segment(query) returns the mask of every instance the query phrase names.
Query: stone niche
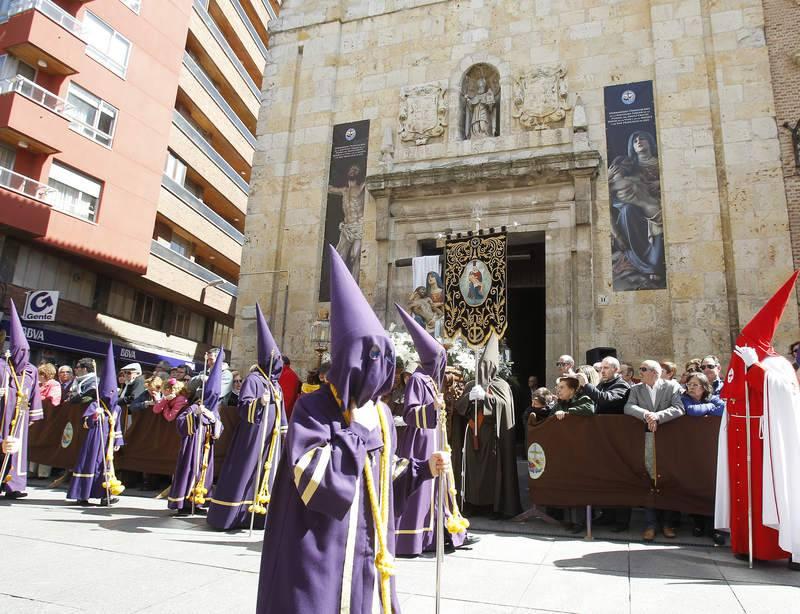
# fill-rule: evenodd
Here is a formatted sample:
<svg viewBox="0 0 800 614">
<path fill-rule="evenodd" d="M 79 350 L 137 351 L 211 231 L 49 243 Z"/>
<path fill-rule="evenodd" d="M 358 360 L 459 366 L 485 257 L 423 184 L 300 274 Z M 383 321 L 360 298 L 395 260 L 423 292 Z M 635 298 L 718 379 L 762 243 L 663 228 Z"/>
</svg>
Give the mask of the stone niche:
<svg viewBox="0 0 800 614">
<path fill-rule="evenodd" d="M 483 138 L 495 137 L 500 135 L 501 95 L 500 75 L 497 69 L 487 63 L 481 63 L 473 66 L 465 73 L 461 82 L 460 93 L 460 109 L 459 119 L 460 137 L 465 140 L 475 140 Z"/>
</svg>

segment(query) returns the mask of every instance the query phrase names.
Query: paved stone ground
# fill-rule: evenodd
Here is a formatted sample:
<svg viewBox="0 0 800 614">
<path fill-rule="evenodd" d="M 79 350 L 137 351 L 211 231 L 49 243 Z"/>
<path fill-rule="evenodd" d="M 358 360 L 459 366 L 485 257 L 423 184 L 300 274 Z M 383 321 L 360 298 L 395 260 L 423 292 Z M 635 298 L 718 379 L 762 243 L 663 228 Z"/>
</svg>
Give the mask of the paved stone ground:
<svg viewBox="0 0 800 614">
<path fill-rule="evenodd" d="M 165 508 L 165 502 L 137 492 L 127 493 L 113 509 L 67 505 L 63 490 L 48 490 L 42 482 L 36 482 L 26 500 L 12 503 L 0 499 L 1 612 L 107 612 L 122 613 L 253 612 L 261 547 L 261 534 L 222 534 L 207 530 L 204 518 L 172 518 Z M 567 536 L 536 521 L 522 525 L 476 520 L 482 540 L 471 549 L 447 555 L 443 579 L 443 613 L 493 614 L 498 613 L 632 613 L 665 612 L 714 614 L 800 612 L 800 575 L 777 563 L 761 565 L 751 571 L 723 548 L 662 541 L 647 546 L 636 542 L 637 534 L 612 542 L 599 533 L 593 542 Z M 398 584 L 405 614 L 426 614 L 434 611 L 434 559 L 398 560 Z"/>
</svg>

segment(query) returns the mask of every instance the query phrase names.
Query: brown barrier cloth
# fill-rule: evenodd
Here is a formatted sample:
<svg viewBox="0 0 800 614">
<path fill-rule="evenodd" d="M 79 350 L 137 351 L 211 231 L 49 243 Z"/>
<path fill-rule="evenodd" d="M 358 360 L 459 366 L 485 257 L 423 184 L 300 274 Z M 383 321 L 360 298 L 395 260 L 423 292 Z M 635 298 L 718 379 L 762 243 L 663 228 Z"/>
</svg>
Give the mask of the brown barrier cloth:
<svg viewBox="0 0 800 614">
<path fill-rule="evenodd" d="M 174 422 L 168 422 L 161 416 L 146 410 L 133 414 L 131 425 L 124 430 L 125 445 L 114 455 L 115 469 L 163 475 L 173 475 L 180 439 Z M 45 409 L 45 419 L 31 425 L 29 444 L 29 459 L 34 462 L 70 469 L 74 466 L 86 434 L 82 426 L 83 405 L 63 405 L 58 407 Z M 224 428 L 221 438 L 215 446 L 215 471 L 219 471 L 239 420 L 237 408 L 223 407 L 220 411 Z M 72 425 L 72 439 L 64 435 L 67 422 Z"/>
<path fill-rule="evenodd" d="M 627 416 L 598 416 L 590 417 L 568 416 L 562 421 L 550 418 L 541 423 L 528 424 L 527 440 L 529 452 L 533 443 L 541 445 L 545 458 L 544 469 L 536 480 L 529 477 L 529 496 L 531 504 L 557 506 L 581 506 L 585 505 L 630 507 L 641 506 L 712 515 L 714 504 L 717 438 L 720 419 L 684 417 L 658 427 L 655 435 L 657 484 L 650 479 L 644 461 L 645 426 L 642 422 Z"/>
<path fill-rule="evenodd" d="M 44 419 L 33 423 L 30 427 L 29 436 L 29 452 L 28 456 L 30 461 L 59 468 L 72 468 L 77 460 L 81 446 L 86 437 L 87 430 L 83 428 L 83 421 L 82 417 L 86 406 L 76 404 L 53 406 L 47 405 L 44 409 Z"/>
</svg>

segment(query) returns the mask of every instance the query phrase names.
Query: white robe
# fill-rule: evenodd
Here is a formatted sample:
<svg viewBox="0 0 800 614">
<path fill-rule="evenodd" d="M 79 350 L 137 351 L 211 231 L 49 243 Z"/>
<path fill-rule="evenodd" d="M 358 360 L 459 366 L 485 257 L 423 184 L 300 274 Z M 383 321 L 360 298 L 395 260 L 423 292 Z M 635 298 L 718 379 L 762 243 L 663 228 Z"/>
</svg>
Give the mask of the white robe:
<svg viewBox="0 0 800 614">
<path fill-rule="evenodd" d="M 759 421 L 754 420 L 750 428 L 758 428 L 764 443 L 763 447 L 762 518 L 764 525 L 778 530 L 780 548 L 792 554 L 793 560 L 800 561 L 800 392 L 795 373 L 788 361 L 781 357 L 769 357 L 760 362 L 765 371 L 764 417 Z M 730 530 L 730 498 L 727 441 L 727 411 L 721 421 L 718 450 L 715 516 L 715 529 Z"/>
</svg>

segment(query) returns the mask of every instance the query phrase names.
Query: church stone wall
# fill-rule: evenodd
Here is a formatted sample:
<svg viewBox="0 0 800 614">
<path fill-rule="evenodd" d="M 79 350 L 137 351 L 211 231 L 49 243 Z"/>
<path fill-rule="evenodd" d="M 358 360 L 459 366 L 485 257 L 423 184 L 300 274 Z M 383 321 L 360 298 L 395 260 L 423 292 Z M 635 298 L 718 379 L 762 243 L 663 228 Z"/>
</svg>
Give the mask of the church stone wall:
<svg viewBox="0 0 800 614">
<path fill-rule="evenodd" d="M 547 255 L 547 364 L 564 351 L 579 355 L 597 345 L 614 345 L 629 362 L 651 357 L 681 361 L 710 351 L 727 356 L 732 336 L 791 271 L 792 255 L 761 1 L 753 0 L 617 0 L 496 0 L 284 0 L 281 18 L 271 26 L 271 60 L 266 72 L 248 212 L 233 357 L 243 367 L 255 356 L 254 303 L 260 300 L 286 351 L 301 368 L 314 365 L 309 329 L 321 305 L 317 304 L 332 129 L 335 124 L 363 119 L 371 120 L 367 195 L 360 284 L 381 318 L 396 319 L 387 306 L 405 299 L 411 272 L 389 266 L 395 259 L 416 256 L 417 243 L 449 228 L 467 230 L 474 205 L 484 209 L 483 227 L 519 222 L 512 231 L 544 235 Z M 612 292 L 609 200 L 607 187 L 603 87 L 652 79 L 655 89 L 667 265 L 667 290 Z M 459 130 L 460 86 L 464 72 L 477 63 L 490 63 L 500 76 L 500 137 L 462 140 Z M 532 130 L 513 117 L 514 81 L 529 70 L 565 68 L 565 118 Z M 425 84 L 444 88 L 445 122 L 443 133 L 418 143 L 401 139 L 401 93 Z M 789 310 L 777 347 L 797 334 L 797 312 Z M 572 130 L 578 94 L 586 117 L 586 132 Z"/>
</svg>

